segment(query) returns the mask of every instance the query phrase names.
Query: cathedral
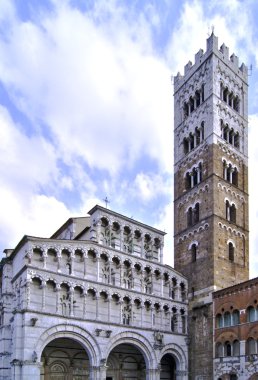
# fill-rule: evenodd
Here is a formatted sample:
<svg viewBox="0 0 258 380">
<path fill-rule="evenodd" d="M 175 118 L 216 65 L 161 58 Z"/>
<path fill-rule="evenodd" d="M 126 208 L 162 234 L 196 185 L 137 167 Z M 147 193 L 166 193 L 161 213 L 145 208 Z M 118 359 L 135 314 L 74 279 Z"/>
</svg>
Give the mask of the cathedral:
<svg viewBox="0 0 258 380">
<path fill-rule="evenodd" d="M 258 279 L 249 280 L 248 177 L 248 71 L 244 63 L 240 66 L 236 55 L 229 56 L 229 49 L 223 44 L 219 49 L 217 37 L 213 34 L 208 38 L 206 52 L 200 50 L 195 56 L 195 62 L 185 65 L 184 75 L 178 74 L 174 79 L 174 248 L 175 264 L 173 268 L 163 263 L 164 232 L 98 205 L 92 208 L 85 217 L 70 218 L 49 238 L 24 236 L 14 249 L 6 249 L 0 268 L 0 380 L 213 380 L 258 380 Z"/>
</svg>

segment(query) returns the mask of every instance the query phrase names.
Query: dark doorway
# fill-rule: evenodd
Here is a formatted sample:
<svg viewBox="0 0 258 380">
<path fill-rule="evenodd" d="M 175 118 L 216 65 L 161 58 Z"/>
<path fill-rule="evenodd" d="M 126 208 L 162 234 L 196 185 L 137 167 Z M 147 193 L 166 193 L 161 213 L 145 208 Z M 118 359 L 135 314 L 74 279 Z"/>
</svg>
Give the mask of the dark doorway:
<svg viewBox="0 0 258 380">
<path fill-rule="evenodd" d="M 176 380 L 176 363 L 174 357 L 170 354 L 166 354 L 162 357 L 161 362 L 161 367 L 160 380 Z"/>
</svg>

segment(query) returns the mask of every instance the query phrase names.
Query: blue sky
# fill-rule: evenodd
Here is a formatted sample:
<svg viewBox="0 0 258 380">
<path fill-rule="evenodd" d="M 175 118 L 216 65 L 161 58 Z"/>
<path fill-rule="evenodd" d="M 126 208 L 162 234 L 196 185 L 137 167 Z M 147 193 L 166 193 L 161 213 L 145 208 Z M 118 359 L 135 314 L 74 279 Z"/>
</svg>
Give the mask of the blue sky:
<svg viewBox="0 0 258 380">
<path fill-rule="evenodd" d="M 69 217 L 85 215 L 96 203 L 104 205 L 103 199 L 108 196 L 111 209 L 166 231 L 165 262 L 173 265 L 173 90 L 171 76 L 183 71 L 184 66 L 201 47 L 205 50 L 206 40 L 213 26 L 220 45 L 224 42 L 248 67 L 252 64 L 249 91 L 249 104 L 250 226 L 251 276 L 258 275 L 258 231 L 256 227 L 258 218 L 258 201 L 255 197 L 257 182 L 255 175 L 258 159 L 256 144 L 258 124 L 258 89 L 257 85 L 258 31 L 255 16 L 258 12 L 257 1 L 218 0 L 214 1 L 151 0 L 40 0 L 0 0 L 0 195 L 0 249 L 13 248 L 24 234 L 48 237 Z"/>
</svg>

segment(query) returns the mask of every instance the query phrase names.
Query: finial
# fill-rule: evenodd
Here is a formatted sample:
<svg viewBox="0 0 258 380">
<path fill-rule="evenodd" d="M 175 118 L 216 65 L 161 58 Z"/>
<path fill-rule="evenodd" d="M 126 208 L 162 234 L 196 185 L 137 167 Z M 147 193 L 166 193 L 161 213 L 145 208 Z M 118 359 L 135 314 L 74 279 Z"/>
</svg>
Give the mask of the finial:
<svg viewBox="0 0 258 380">
<path fill-rule="evenodd" d="M 108 203 L 110 203 L 110 202 L 107 197 L 107 195 L 105 199 L 102 200 L 105 202 L 106 208 L 108 207 Z"/>
</svg>

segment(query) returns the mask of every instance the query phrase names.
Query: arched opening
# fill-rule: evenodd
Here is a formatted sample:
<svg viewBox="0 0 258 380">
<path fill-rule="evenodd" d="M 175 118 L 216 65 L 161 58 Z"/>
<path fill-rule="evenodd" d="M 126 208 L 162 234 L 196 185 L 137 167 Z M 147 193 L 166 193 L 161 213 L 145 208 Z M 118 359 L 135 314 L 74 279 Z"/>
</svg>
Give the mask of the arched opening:
<svg viewBox="0 0 258 380">
<path fill-rule="evenodd" d="M 171 354 L 165 354 L 162 358 L 160 363 L 161 365 L 160 380 L 175 380 L 176 378 L 176 362 L 174 358 Z"/>
<path fill-rule="evenodd" d="M 90 368 L 89 357 L 87 353 L 80 343 L 72 339 L 68 338 L 57 338 L 50 342 L 44 349 L 42 353 L 41 360 L 42 363 L 40 380 L 65 380 L 69 379 L 86 380 L 90 379 Z"/>
<path fill-rule="evenodd" d="M 140 350 L 136 346 L 132 344 L 123 343 L 116 346 L 110 353 L 107 360 L 107 368 L 106 379 L 110 380 L 121 379 L 129 379 L 146 380 L 146 365 L 144 357 Z"/>
</svg>

